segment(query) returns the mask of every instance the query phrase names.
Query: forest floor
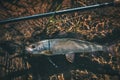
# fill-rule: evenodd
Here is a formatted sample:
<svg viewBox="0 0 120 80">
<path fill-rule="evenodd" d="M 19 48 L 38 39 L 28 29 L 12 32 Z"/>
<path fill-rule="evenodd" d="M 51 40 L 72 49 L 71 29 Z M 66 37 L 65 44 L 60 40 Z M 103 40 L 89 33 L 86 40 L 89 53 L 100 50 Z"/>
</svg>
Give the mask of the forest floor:
<svg viewBox="0 0 120 80">
<path fill-rule="evenodd" d="M 5 24 L 0 24 L 0 74 L 0 78 L 5 79 L 5 80 L 10 78 L 13 80 L 32 80 L 40 78 L 38 74 L 42 71 L 38 71 L 41 70 L 46 73 L 47 74 L 42 74 L 46 79 L 46 75 L 51 79 L 50 80 L 63 80 L 63 78 L 66 80 L 119 80 L 120 72 L 120 33 L 119 35 L 120 29 L 120 7 L 110 6 L 106 7 L 105 7 L 88 10 L 81 11 L 48 17 L 41 18 L 16 22 Z M 38 41 L 46 39 L 50 39 L 53 38 L 74 38 L 83 40 L 91 42 L 98 44 L 110 46 L 110 45 L 114 45 L 114 50 L 115 56 L 110 55 L 110 53 L 99 52 L 95 52 L 99 54 L 94 56 L 93 56 L 87 53 L 87 54 L 76 59 L 76 62 L 72 65 L 64 60 L 64 56 L 60 56 L 60 59 L 54 58 L 53 59 L 57 60 L 59 64 L 64 65 L 65 69 L 64 70 L 60 69 L 61 73 L 57 73 L 57 69 L 54 69 L 54 67 L 49 67 L 53 65 L 48 63 L 45 58 L 45 61 L 39 58 L 34 58 L 30 56 L 30 60 L 26 61 L 26 56 L 25 58 L 21 57 L 13 57 L 17 55 L 24 53 L 24 50 L 25 46 Z M 113 0 L 48 0 L 16 0 L 12 1 L 6 0 L 2 1 L 2 0 L 0 2 L 0 20 L 2 20 L 19 17 L 28 16 L 36 14 L 54 11 L 62 10 L 70 8 L 87 6 L 90 5 L 103 3 L 107 2 L 111 2 Z M 52 74 L 51 75 L 47 75 L 48 72 L 49 73 L 52 72 Z M 46 69 L 45 71 L 41 69 Z"/>
</svg>

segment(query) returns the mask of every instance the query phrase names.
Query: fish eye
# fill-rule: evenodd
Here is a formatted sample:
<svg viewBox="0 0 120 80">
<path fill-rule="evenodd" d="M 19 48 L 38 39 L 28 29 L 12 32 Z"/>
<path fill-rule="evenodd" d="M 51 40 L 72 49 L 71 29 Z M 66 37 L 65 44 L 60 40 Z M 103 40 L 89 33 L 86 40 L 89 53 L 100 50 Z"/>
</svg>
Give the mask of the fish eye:
<svg viewBox="0 0 120 80">
<path fill-rule="evenodd" d="M 35 48 L 35 45 L 31 45 L 31 48 Z"/>
</svg>

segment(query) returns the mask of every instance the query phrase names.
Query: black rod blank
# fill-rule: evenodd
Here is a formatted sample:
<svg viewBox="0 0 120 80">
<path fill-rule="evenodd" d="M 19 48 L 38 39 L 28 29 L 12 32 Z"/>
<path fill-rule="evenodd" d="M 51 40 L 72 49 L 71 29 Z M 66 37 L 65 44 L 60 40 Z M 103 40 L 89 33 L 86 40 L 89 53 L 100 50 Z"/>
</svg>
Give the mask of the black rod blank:
<svg viewBox="0 0 120 80">
<path fill-rule="evenodd" d="M 14 22 L 25 20 L 34 19 L 38 18 L 47 17 L 54 15 L 58 15 L 66 13 L 75 12 L 76 11 L 87 10 L 97 8 L 108 6 L 113 6 L 114 4 L 114 2 L 109 2 L 111 3 L 105 3 L 92 5 L 83 7 L 79 7 L 70 9 L 63 10 L 51 12 L 41 14 L 37 14 L 29 16 L 22 17 L 10 19 L 5 20 L 1 21 L 0 20 L 0 24 L 4 24 Z"/>
</svg>

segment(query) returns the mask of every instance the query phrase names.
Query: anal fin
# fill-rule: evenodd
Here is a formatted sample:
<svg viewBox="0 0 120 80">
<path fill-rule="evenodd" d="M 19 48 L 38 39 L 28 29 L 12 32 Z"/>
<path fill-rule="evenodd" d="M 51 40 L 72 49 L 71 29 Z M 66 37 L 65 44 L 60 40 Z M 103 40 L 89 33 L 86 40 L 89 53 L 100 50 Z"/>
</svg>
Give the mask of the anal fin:
<svg viewBox="0 0 120 80">
<path fill-rule="evenodd" d="M 75 62 L 74 61 L 75 55 L 74 53 L 70 53 L 65 55 L 68 62 L 69 61 L 71 63 Z"/>
</svg>

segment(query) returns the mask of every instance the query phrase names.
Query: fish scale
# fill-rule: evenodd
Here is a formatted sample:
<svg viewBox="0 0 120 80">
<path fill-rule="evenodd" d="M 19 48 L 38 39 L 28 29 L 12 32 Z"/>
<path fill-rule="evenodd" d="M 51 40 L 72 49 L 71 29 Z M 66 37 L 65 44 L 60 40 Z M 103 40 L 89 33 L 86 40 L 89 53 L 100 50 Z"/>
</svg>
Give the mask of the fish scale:
<svg viewBox="0 0 120 80">
<path fill-rule="evenodd" d="M 53 39 L 43 40 L 30 45 L 26 47 L 26 50 L 27 52 L 32 54 L 33 55 L 45 55 L 48 59 L 48 60 L 55 68 L 59 68 L 58 65 L 57 65 L 51 60 L 49 56 L 61 55 L 65 55 L 65 56 L 68 62 L 69 61 L 71 63 L 73 63 L 75 58 L 75 53 L 85 53 L 83 52 L 90 53 L 88 52 L 92 53 L 91 52 L 93 53 L 99 51 L 108 52 L 112 52 L 110 53 L 114 54 L 113 51 L 113 46 L 109 46 L 109 47 L 102 45 L 97 44 L 86 41 L 81 40 L 77 39 L 67 38 L 63 38 L 61 39 Z"/>
<path fill-rule="evenodd" d="M 100 51 L 109 52 L 110 48 L 109 50 L 109 47 L 102 45 L 97 44 L 86 41 L 81 40 L 77 39 L 67 38 L 63 38 L 61 39 L 53 39 L 43 40 L 30 45 L 26 47 L 26 51 L 27 51 L 32 54 L 35 55 L 37 54 L 38 55 L 55 56 L 53 55 L 63 55 L 75 53 L 92 52 Z M 33 46 L 35 47 L 30 47 Z"/>
<path fill-rule="evenodd" d="M 107 51 L 107 47 L 102 45 L 95 44 L 90 42 L 77 39 L 74 39 L 64 38 L 62 39 L 51 39 L 45 40 L 32 44 L 26 48 L 27 51 L 33 54 L 42 54 L 47 55 L 49 54 L 46 54 L 46 51 L 49 51 L 53 53 L 49 55 L 56 55 L 63 54 L 73 53 L 88 52 L 103 51 Z M 29 47 L 32 45 L 36 46 L 34 47 L 36 48 Z"/>
</svg>

